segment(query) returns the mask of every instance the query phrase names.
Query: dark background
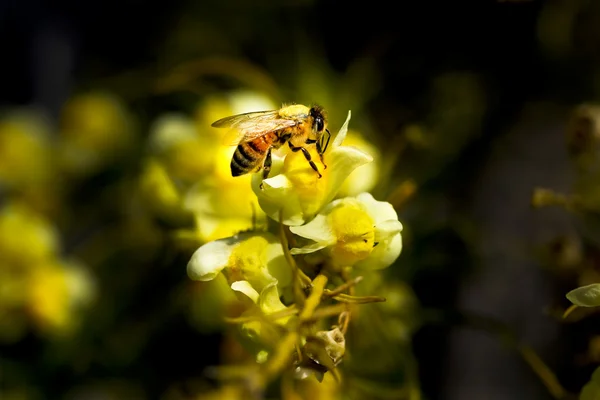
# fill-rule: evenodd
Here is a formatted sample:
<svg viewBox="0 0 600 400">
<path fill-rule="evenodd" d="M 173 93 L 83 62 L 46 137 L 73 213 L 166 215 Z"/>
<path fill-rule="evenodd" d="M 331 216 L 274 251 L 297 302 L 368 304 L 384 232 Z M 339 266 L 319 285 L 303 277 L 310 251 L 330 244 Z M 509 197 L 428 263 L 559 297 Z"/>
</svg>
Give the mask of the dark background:
<svg viewBox="0 0 600 400">
<path fill-rule="evenodd" d="M 35 104 L 57 117 L 62 103 L 75 91 L 109 82 L 110 78 L 132 70 L 145 70 L 134 82 L 142 87 L 176 64 L 177 57 L 166 56 L 167 38 L 185 20 L 198 20 L 198 27 L 210 20 L 209 41 L 217 43 L 194 49 L 192 45 L 178 59 L 227 54 L 227 46 L 219 47 L 220 35 L 236 43 L 236 55 L 272 69 L 274 60 L 294 58 L 297 43 L 322 48 L 325 59 L 336 71 L 343 72 L 354 59 L 374 58 L 381 87 L 365 107 L 379 131 L 382 144 L 408 124 L 426 119 L 437 110 L 431 92 L 431 79 L 450 70 L 475 74 L 484 92 L 485 114 L 478 128 L 451 156 L 437 160 L 410 151 L 396 169 L 399 175 L 416 177 L 421 191 L 399 218 L 413 229 L 413 235 L 402 257 L 413 264 L 410 282 L 425 308 L 478 311 L 496 317 L 515 329 L 517 336 L 529 342 L 556 372 L 567 389 L 576 393 L 587 380 L 593 368 L 573 366 L 573 354 L 583 349 L 588 326 L 564 327 L 544 312 L 550 304 L 565 304 L 561 285 L 542 268 L 534 253 L 536 246 L 573 227 L 563 210 L 531 210 L 528 199 L 534 185 L 568 190 L 572 177 L 564 144 L 564 129 L 571 106 L 598 97 L 593 82 L 598 66 L 600 36 L 595 35 L 594 20 L 600 16 L 596 6 L 578 2 L 568 33 L 557 22 L 556 33 L 568 37 L 566 48 L 555 50 L 540 39 L 540 23 L 543 13 L 560 2 L 525 1 L 377 2 L 357 3 L 326 1 L 152 1 L 57 2 L 0 0 L 0 104 L 7 107 Z M 461 321 L 425 326 L 414 337 L 422 390 L 428 399 L 550 399 L 544 387 L 519 356 L 486 333 L 469 328 L 459 328 Z M 129 365 L 110 370 L 96 366 L 80 375 L 67 368 L 39 369 L 33 360 L 29 372 L 52 399 L 77 382 L 109 376 L 142 380 L 150 399 L 175 382 L 194 376 L 216 361 L 218 337 L 201 338 L 176 312 L 161 325 L 147 330 L 139 357 Z M 124 324 L 159 307 L 167 287 L 185 279 L 184 268 L 156 268 L 131 288 L 129 303 L 120 305 L 117 320 Z M 120 93 L 147 124 L 158 110 L 178 109 L 178 100 L 160 96 L 145 96 L 129 90 Z M 2 349 L 3 356 L 36 359 L 37 338 L 29 337 L 15 346 Z M 185 266 L 186 254 L 171 255 L 166 246 L 157 252 L 155 263 Z M 103 176 L 81 186 L 83 200 L 102 190 Z M 437 223 L 421 223 L 434 213 Z M 464 220 L 477 232 L 465 233 Z M 268 70 L 283 77 L 282 71 Z"/>
</svg>

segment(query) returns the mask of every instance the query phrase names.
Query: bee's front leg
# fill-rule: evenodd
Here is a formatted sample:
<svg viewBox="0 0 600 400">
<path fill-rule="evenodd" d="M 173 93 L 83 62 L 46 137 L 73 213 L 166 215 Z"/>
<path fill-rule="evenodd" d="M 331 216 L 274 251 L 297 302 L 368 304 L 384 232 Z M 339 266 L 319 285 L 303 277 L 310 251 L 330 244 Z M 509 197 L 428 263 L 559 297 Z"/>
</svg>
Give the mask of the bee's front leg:
<svg viewBox="0 0 600 400">
<path fill-rule="evenodd" d="M 327 167 L 327 166 L 324 161 L 324 151 L 321 146 L 321 142 L 319 141 L 316 142 L 316 146 L 320 159 L 320 160 L 323 165 L 325 170 Z"/>
<path fill-rule="evenodd" d="M 288 142 L 290 149 L 294 152 L 301 150 L 306 159 L 309 163 L 313 170 L 315 170 L 319 176 L 320 179 L 322 176 L 317 167 L 312 158 L 310 154 L 306 148 L 300 146 L 298 147 L 293 146 L 290 141 Z"/>
<path fill-rule="evenodd" d="M 325 132 L 317 143 L 317 149 L 319 153 L 320 157 L 325 169 L 327 168 L 326 164 L 325 164 L 323 159 L 325 151 L 326 151 L 329 145 L 331 137 L 331 132 L 327 129 L 325 129 Z M 327 135 L 326 138 L 325 140 L 325 135 Z M 322 143 L 325 142 L 323 146 Z"/>
</svg>

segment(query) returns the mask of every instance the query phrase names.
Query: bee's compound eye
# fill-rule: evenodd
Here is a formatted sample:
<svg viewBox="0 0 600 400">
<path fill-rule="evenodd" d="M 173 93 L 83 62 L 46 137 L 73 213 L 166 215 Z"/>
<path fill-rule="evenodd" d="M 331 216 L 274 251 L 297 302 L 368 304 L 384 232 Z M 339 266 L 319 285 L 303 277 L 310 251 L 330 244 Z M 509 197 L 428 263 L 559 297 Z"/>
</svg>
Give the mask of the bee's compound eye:
<svg viewBox="0 0 600 400">
<path fill-rule="evenodd" d="M 317 117 L 315 120 L 316 131 L 318 132 L 322 132 L 324 128 L 324 122 L 322 117 Z"/>
</svg>

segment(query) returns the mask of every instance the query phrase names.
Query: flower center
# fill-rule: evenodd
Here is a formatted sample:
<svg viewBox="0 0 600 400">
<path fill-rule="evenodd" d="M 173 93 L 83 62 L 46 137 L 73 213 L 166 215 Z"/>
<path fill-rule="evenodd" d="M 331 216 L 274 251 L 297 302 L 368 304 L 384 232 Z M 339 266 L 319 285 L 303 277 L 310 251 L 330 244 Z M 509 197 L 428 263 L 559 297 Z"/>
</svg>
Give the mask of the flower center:
<svg viewBox="0 0 600 400">
<path fill-rule="evenodd" d="M 269 274 L 266 263 L 266 250 L 269 244 L 268 240 L 261 236 L 254 236 L 236 245 L 229 258 L 227 269 L 226 267 L 228 281 L 231 283 L 237 281 L 244 280 L 248 281 L 259 294 L 266 285 L 276 280 Z"/>
<path fill-rule="evenodd" d="M 335 263 L 340 266 L 350 266 L 357 262 L 362 260 L 369 256 L 373 249 L 375 233 L 374 223 L 370 216 L 357 204 L 345 204 L 333 210 L 329 216 L 332 229 L 334 234 L 337 238 L 337 243 L 331 248 L 331 256 Z"/>
</svg>

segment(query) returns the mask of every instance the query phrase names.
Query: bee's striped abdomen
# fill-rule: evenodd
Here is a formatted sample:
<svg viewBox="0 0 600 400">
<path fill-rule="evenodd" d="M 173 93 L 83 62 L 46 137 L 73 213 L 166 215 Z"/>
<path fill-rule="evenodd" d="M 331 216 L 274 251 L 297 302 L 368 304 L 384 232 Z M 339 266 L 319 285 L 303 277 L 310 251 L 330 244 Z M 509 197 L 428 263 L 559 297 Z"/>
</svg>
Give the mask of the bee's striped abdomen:
<svg viewBox="0 0 600 400">
<path fill-rule="evenodd" d="M 240 143 L 237 147 L 230 164 L 232 176 L 239 176 L 251 172 L 255 172 L 261 169 L 268 149 L 274 145 L 278 141 L 278 137 L 276 133 L 271 133 L 248 142 Z"/>
</svg>

